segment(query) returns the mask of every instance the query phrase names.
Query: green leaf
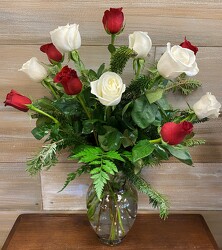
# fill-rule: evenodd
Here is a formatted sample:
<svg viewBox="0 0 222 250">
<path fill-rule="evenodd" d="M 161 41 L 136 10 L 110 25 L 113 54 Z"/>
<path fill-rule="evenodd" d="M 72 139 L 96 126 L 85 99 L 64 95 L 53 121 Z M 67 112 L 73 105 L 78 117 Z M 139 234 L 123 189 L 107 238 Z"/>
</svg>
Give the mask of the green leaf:
<svg viewBox="0 0 222 250">
<path fill-rule="evenodd" d="M 121 157 L 119 153 L 115 151 L 109 151 L 104 155 L 107 157 L 111 159 L 114 159 L 124 162 L 126 161 Z"/>
<path fill-rule="evenodd" d="M 126 104 L 122 110 L 122 120 L 125 124 L 126 126 L 132 130 L 135 128 L 130 124 L 132 123 L 130 113 L 130 111 L 127 112 L 127 111 L 130 107 L 132 109 L 133 104 L 134 103 L 130 102 Z"/>
<path fill-rule="evenodd" d="M 39 126 L 33 129 L 31 132 L 36 139 L 39 140 L 40 140 L 50 132 L 50 129 L 48 125 L 42 125 L 44 126 Z"/>
<path fill-rule="evenodd" d="M 118 170 L 116 166 L 112 161 L 108 160 L 103 160 L 103 164 L 102 168 L 108 173 L 114 175 L 114 172 L 116 172 L 117 174 Z"/>
<path fill-rule="evenodd" d="M 88 72 L 88 77 L 90 81 L 94 81 L 98 79 L 97 74 L 94 70 L 90 69 Z"/>
<path fill-rule="evenodd" d="M 145 95 L 146 95 L 147 98 L 150 104 L 151 104 L 162 98 L 163 92 L 164 94 L 164 89 L 158 88 L 158 89 L 151 91 L 153 90 L 148 90 Z"/>
<path fill-rule="evenodd" d="M 97 72 L 97 76 L 98 78 L 104 73 L 105 69 L 105 63 L 101 64 L 101 65 L 98 70 Z"/>
<path fill-rule="evenodd" d="M 131 131 L 127 129 L 126 129 L 123 134 L 123 138 L 122 143 L 125 148 L 129 146 L 134 146 L 136 141 L 138 137 L 138 131 L 139 130 L 135 129 L 132 131 Z"/>
<path fill-rule="evenodd" d="M 178 146 L 174 146 L 174 147 L 167 144 L 165 146 L 170 153 L 176 158 L 182 162 L 188 165 L 192 165 L 193 164 L 191 156 L 188 150 L 187 151 L 184 147 Z"/>
<path fill-rule="evenodd" d="M 130 162 L 133 162 L 133 157 L 131 152 L 127 151 L 124 151 L 123 150 L 122 155 L 127 158 Z"/>
<path fill-rule="evenodd" d="M 113 44 L 109 44 L 108 47 L 108 49 L 111 54 L 115 52 L 116 50 L 115 46 Z"/>
<path fill-rule="evenodd" d="M 154 145 L 156 153 L 160 156 L 162 160 L 168 160 L 169 158 L 168 154 L 165 150 L 164 148 L 157 144 Z"/>
<path fill-rule="evenodd" d="M 61 111 L 66 115 L 74 115 L 78 116 L 82 114 L 82 108 L 79 103 L 76 99 L 77 98 L 70 98 L 66 96 L 64 97 L 59 99 L 55 101 L 54 101 L 53 105 Z"/>
<path fill-rule="evenodd" d="M 131 114 L 134 122 L 141 128 L 143 129 L 147 127 L 149 127 L 147 126 L 153 123 L 151 122 L 154 122 L 157 111 L 157 106 L 154 104 L 149 104 L 149 103 L 146 97 L 144 95 L 135 100 L 132 112 Z"/>
<path fill-rule="evenodd" d="M 74 155 L 73 155 L 69 158 L 73 159 L 77 159 L 75 158 L 79 159 L 79 163 L 89 163 L 97 159 L 100 159 L 103 152 L 100 148 L 96 147 L 91 147 L 87 148 Z"/>
<path fill-rule="evenodd" d="M 98 137 L 100 144 L 103 149 L 103 150 L 107 151 L 114 150 L 114 151 L 119 149 L 121 144 L 122 137 L 122 133 L 120 132 L 116 129 L 112 127 L 106 126 L 104 126 L 107 132 L 103 135 L 99 135 Z"/>
<path fill-rule="evenodd" d="M 93 182 L 96 192 L 98 199 L 100 199 L 104 187 L 107 182 L 107 178 L 109 178 L 107 174 L 105 176 L 105 171 L 104 173 L 101 169 L 100 173 L 93 175 L 90 177 L 94 180 Z"/>
<path fill-rule="evenodd" d="M 101 168 L 99 167 L 97 167 L 95 168 L 90 171 L 91 176 L 92 175 L 94 175 L 100 172 L 101 170 Z"/>
<path fill-rule="evenodd" d="M 155 148 L 153 144 L 149 143 L 149 141 L 147 140 L 143 140 L 139 141 L 136 145 L 137 146 L 134 146 L 132 150 L 133 162 L 139 161 L 138 160 L 148 156 L 152 153 Z"/>
<path fill-rule="evenodd" d="M 94 119 L 91 120 L 84 120 L 83 122 L 83 126 L 82 133 L 84 134 L 88 134 L 92 133 L 94 128 L 94 124 L 100 120 Z"/>
</svg>

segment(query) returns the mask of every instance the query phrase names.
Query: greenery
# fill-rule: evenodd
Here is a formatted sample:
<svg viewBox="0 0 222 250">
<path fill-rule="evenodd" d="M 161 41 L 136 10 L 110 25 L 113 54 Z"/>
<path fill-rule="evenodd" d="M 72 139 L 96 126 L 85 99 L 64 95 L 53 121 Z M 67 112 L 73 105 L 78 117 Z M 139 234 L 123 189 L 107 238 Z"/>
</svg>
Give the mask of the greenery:
<svg viewBox="0 0 222 250">
<path fill-rule="evenodd" d="M 40 152 L 27 161 L 27 171 L 33 175 L 44 169 L 49 169 L 58 162 L 57 156 L 64 148 L 71 153 L 68 159 L 78 161 L 79 165 L 76 171 L 69 173 L 61 192 L 71 182 L 83 174 L 90 174 L 99 200 L 101 198 L 105 185 L 118 173 L 122 172 L 128 180 L 141 192 L 147 195 L 152 206 L 159 209 L 161 218 L 166 218 L 168 214 L 169 204 L 165 196 L 158 193 L 142 175 L 144 167 L 157 166 L 163 161 L 167 161 L 171 156 L 192 167 L 193 163 L 188 148 L 206 143 L 201 139 L 194 139 L 194 133 L 189 134 L 181 143 L 170 145 L 162 139 L 160 131 L 165 123 L 173 122 L 177 124 L 184 122 L 196 123 L 206 121 L 207 119 L 200 120 L 189 106 L 186 110 L 174 109 L 167 100 L 167 94 L 171 91 L 184 95 L 188 95 L 197 89 L 200 85 L 199 81 L 190 78 L 183 74 L 173 80 L 166 79 L 160 75 L 155 64 L 148 69 L 145 63 L 145 59 L 137 58 L 137 53 L 132 49 L 126 46 L 117 46 L 110 44 L 107 49 L 111 55 L 109 65 L 102 64 L 95 70 L 86 68 L 78 51 L 74 50 L 68 53 L 68 57 L 63 56 L 65 66 L 69 62 L 73 62 L 73 67 L 77 72 L 83 86 L 81 92 L 72 96 L 65 92 L 62 85 L 54 82 L 55 75 L 62 70 L 62 62 L 53 62 L 48 67 L 48 76 L 42 81 L 42 85 L 51 93 L 51 97 L 44 97 L 32 102 L 28 107 L 32 111 L 31 115 L 36 121 L 36 126 L 32 131 L 33 136 L 38 140 L 44 140 L 45 144 Z M 91 84 L 99 79 L 107 72 L 114 72 L 121 76 L 124 71 L 127 62 L 132 64 L 135 76 L 126 86 L 126 90 L 122 92 L 121 101 L 116 105 L 103 105 L 97 97 L 91 93 Z"/>
</svg>

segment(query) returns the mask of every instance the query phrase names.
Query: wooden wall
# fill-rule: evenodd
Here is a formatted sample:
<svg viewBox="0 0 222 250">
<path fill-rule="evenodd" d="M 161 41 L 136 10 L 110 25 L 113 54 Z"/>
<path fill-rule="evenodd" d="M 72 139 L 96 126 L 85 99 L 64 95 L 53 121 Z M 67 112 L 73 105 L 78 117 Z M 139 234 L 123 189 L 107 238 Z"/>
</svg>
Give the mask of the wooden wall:
<svg viewBox="0 0 222 250">
<path fill-rule="evenodd" d="M 33 138 L 30 132 L 34 125 L 26 113 L 20 112 L 12 108 L 2 106 L 6 95 L 12 88 L 26 95 L 35 98 L 47 94 L 40 84 L 32 82 L 22 73 L 17 71 L 24 62 L 35 56 L 47 63 L 46 57 L 39 50 L 40 45 L 50 41 L 49 32 L 58 26 L 76 22 L 80 24 L 80 30 L 82 38 L 82 45 L 80 53 L 87 67 L 97 68 L 103 61 L 108 62 L 108 53 L 106 47 L 110 39 L 104 31 L 101 21 L 104 10 L 110 7 L 124 7 L 126 26 L 124 33 L 118 39 L 118 44 L 128 44 L 128 35 L 136 30 L 147 31 L 152 39 L 154 47 L 149 58 L 151 62 L 159 58 L 169 40 L 173 44 L 179 44 L 185 36 L 200 48 L 196 58 L 200 69 L 198 77 L 203 83 L 202 88 L 185 100 L 179 96 L 171 96 L 172 103 L 181 107 L 188 101 L 192 104 L 196 101 L 206 92 L 212 92 L 222 104 L 222 0 L 216 0 L 142 0 L 138 1 L 126 0 L 119 5 L 118 1 L 76 0 L 53 1 L 49 0 L 1 0 L 0 9 L 0 58 L 1 63 L 0 72 L 0 170 L 0 246 L 2 245 L 18 214 L 26 212 L 40 212 L 56 210 L 64 211 L 71 210 L 80 211 L 85 210 L 85 196 L 90 180 L 87 176 L 83 176 L 61 193 L 57 193 L 64 183 L 67 173 L 77 166 L 73 163 L 68 161 L 62 155 L 58 166 L 31 179 L 25 171 L 25 161 L 32 153 L 37 151 L 41 144 Z M 172 212 L 199 213 L 203 214 L 220 247 L 222 247 L 222 133 L 221 118 L 205 123 L 194 127 L 198 137 L 207 139 L 207 144 L 191 150 L 195 167 L 186 166 L 174 160 L 162 164 L 159 168 L 151 169 L 147 168 L 142 174 L 160 191 L 170 197 Z M 140 212 L 155 212 L 149 205 L 146 197 L 140 195 Z M 130 79 L 131 66 L 129 63 L 124 78 L 126 82 Z"/>
</svg>

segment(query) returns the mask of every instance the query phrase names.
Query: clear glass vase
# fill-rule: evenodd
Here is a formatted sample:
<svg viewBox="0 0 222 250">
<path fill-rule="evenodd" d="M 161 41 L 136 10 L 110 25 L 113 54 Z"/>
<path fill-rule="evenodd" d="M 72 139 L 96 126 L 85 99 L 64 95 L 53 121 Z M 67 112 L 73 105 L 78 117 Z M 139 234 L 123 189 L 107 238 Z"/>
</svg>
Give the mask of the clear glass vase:
<svg viewBox="0 0 222 250">
<path fill-rule="evenodd" d="M 138 197 L 136 189 L 122 176 L 117 175 L 111 180 L 107 183 L 105 187 L 102 195 L 100 200 L 98 199 L 93 183 L 89 188 L 87 194 L 87 212 L 88 218 L 92 227 L 101 241 L 105 244 L 110 245 L 114 245 L 119 244 L 126 235 L 132 226 L 135 220 L 137 213 L 137 207 Z"/>
</svg>

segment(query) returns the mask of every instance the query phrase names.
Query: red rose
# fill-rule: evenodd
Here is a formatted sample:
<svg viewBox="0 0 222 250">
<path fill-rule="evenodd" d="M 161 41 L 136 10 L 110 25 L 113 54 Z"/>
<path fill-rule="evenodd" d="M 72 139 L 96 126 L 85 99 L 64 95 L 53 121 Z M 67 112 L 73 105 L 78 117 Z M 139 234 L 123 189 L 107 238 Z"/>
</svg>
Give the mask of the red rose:
<svg viewBox="0 0 222 250">
<path fill-rule="evenodd" d="M 56 61 L 54 62 L 59 62 L 61 61 L 63 57 L 62 55 L 57 49 L 54 45 L 53 43 L 47 43 L 49 44 L 42 45 L 40 48 L 40 50 L 44 53 L 46 53 L 50 62 L 53 62 L 50 60 Z"/>
<path fill-rule="evenodd" d="M 82 88 L 82 84 L 77 75 L 76 71 L 72 69 L 67 66 L 64 66 L 60 72 L 56 74 L 55 79 L 54 77 L 54 82 L 59 83 L 60 83 L 63 85 L 65 93 L 69 95 L 75 95 L 81 92 Z"/>
<path fill-rule="evenodd" d="M 11 106 L 19 110 L 26 112 L 29 110 L 26 104 L 30 104 L 32 103 L 30 99 L 27 97 L 20 94 L 14 90 L 11 90 L 11 92 L 7 94 L 5 102 L 5 106 Z"/>
<path fill-rule="evenodd" d="M 122 30 L 122 26 L 123 28 L 124 15 L 122 11 L 122 8 L 110 8 L 110 10 L 106 10 L 104 13 L 103 19 L 102 20 L 104 27 L 104 28 L 108 34 L 115 34 Z"/>
<path fill-rule="evenodd" d="M 180 44 L 181 47 L 189 49 L 193 51 L 195 55 L 196 55 L 196 54 L 198 51 L 198 47 L 197 47 L 193 45 L 187 40 L 186 41 L 186 36 L 184 42 Z"/>
<path fill-rule="evenodd" d="M 175 145 L 180 143 L 184 140 L 185 136 L 191 133 L 193 129 L 193 124 L 189 122 L 185 121 L 178 124 L 177 124 L 173 122 L 168 122 L 163 125 L 160 132 L 161 135 L 163 140 L 164 141 L 171 145 Z"/>
</svg>

